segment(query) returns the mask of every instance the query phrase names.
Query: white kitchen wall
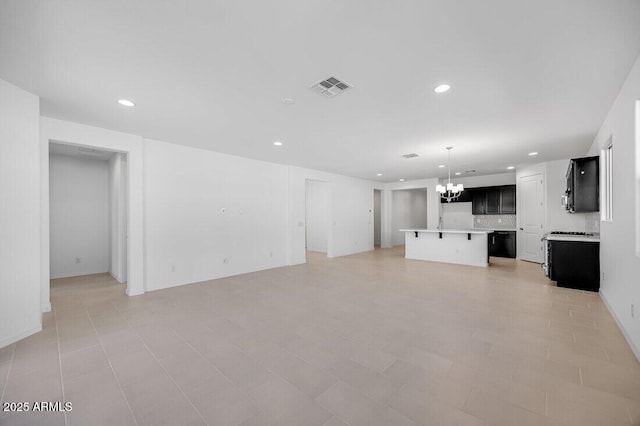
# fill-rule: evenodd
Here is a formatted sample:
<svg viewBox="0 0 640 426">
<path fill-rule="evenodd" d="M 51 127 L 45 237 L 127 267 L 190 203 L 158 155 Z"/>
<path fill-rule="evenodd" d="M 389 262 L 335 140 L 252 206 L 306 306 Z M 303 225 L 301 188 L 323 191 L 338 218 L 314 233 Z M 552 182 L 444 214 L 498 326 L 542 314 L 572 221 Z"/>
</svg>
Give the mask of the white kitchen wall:
<svg viewBox="0 0 640 426">
<path fill-rule="evenodd" d="M 146 167 L 145 171 L 146 237 L 146 290 L 153 290 L 286 265 L 287 205 L 287 170 L 285 166 L 264 162 L 153 140 L 145 140 Z"/>
<path fill-rule="evenodd" d="M 117 280 L 122 283 L 126 281 L 127 261 L 126 239 L 127 229 L 127 187 L 126 164 L 126 155 L 121 153 L 115 153 L 109 161 L 109 180 L 110 202 L 110 256 L 111 260 L 110 265 L 110 274 Z"/>
<path fill-rule="evenodd" d="M 640 98 L 640 58 L 635 64 L 627 78 L 599 131 L 587 155 L 600 155 L 600 150 L 605 148 L 610 137 L 613 144 L 613 220 L 600 222 L 601 256 L 601 271 L 603 275 L 600 288 L 600 294 L 620 326 L 636 355 L 640 361 L 640 271 L 640 259 L 636 254 L 635 239 L 634 234 L 640 233 L 640 224 L 636 222 L 636 215 L 640 215 L 640 194 L 633 190 L 640 184 L 640 165 L 635 163 L 640 161 L 640 144 L 637 140 L 640 135 L 640 131 L 634 122 L 636 103 Z M 635 312 L 632 317 L 632 304 Z"/>
<path fill-rule="evenodd" d="M 472 212 L 472 202 L 460 202 L 456 203 L 441 203 L 442 228 L 447 229 L 469 229 L 474 227 Z"/>
<path fill-rule="evenodd" d="M 405 233 L 399 231 L 399 229 L 408 228 L 419 228 L 424 229 L 428 227 L 427 192 L 425 187 L 420 189 L 394 190 L 392 193 L 392 225 L 393 233 L 392 242 L 393 246 L 405 244 Z"/>
<path fill-rule="evenodd" d="M 2 206 L 0 210 L 0 348 L 41 330 L 40 275 L 40 161 L 39 136 L 39 98 L 0 79 L 0 194 L 2 194 Z"/>
<path fill-rule="evenodd" d="M 307 250 L 316 252 L 327 253 L 329 226 L 329 200 L 328 183 L 319 181 L 307 180 L 306 183 L 306 246 Z"/>
<path fill-rule="evenodd" d="M 50 264 L 52 279 L 108 272 L 110 264 L 109 181 L 109 169 L 107 161 L 53 154 L 50 158 Z"/>
<path fill-rule="evenodd" d="M 491 186 L 511 185 L 516 183 L 516 172 L 509 172 L 505 173 L 479 176 L 452 176 L 451 181 L 456 184 L 463 184 L 465 188 L 471 188 Z M 446 183 L 448 179 L 444 178 L 438 180 L 442 184 Z"/>
</svg>

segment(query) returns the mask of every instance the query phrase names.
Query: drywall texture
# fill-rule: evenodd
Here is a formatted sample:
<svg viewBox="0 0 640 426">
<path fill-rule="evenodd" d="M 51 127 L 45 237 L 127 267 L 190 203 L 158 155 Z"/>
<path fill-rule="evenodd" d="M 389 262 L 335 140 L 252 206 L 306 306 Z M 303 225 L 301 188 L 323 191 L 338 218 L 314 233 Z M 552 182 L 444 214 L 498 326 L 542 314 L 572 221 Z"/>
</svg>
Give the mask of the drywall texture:
<svg viewBox="0 0 640 426">
<path fill-rule="evenodd" d="M 640 225 L 636 220 L 636 215 L 640 214 L 638 187 L 640 180 L 638 175 L 640 143 L 637 139 L 640 131 L 634 122 L 636 103 L 640 98 L 640 59 L 632 69 L 589 150 L 588 155 L 600 155 L 600 150 L 605 148 L 610 137 L 613 144 L 613 220 L 600 222 L 601 254 L 601 271 L 603 275 L 601 282 L 600 293 L 624 332 L 636 355 L 640 361 L 640 287 L 639 283 L 640 271 L 640 259 L 636 254 L 636 239 L 634 235 L 640 232 Z M 632 316 L 632 304 L 636 315 Z M 634 192 L 634 182 L 637 188 Z"/>
<path fill-rule="evenodd" d="M 109 178 L 109 163 L 105 161 L 62 155 L 50 155 L 50 164 L 49 169 L 50 181 L 50 273 L 52 279 L 98 273 L 108 272 L 110 267 Z"/>
<path fill-rule="evenodd" d="M 41 326 L 40 282 L 40 158 L 39 135 L 39 98 L 0 79 L 0 191 L 2 195 L 0 211 L 0 348 L 40 330 Z"/>
<path fill-rule="evenodd" d="M 418 189 L 398 190 L 392 191 L 392 225 L 393 233 L 392 242 L 393 246 L 405 244 L 405 233 L 399 231 L 399 229 L 414 228 L 426 229 L 428 225 L 427 219 L 428 215 L 427 188 Z"/>
<path fill-rule="evenodd" d="M 145 140 L 146 166 L 145 170 L 146 252 L 146 289 L 152 290 L 286 265 L 287 190 L 286 167 L 278 165 L 152 140 Z"/>
<path fill-rule="evenodd" d="M 115 153 L 109 161 L 109 192 L 110 214 L 110 272 L 112 276 L 121 283 L 126 281 L 127 263 L 127 249 L 126 245 L 127 235 L 127 221 L 126 214 L 127 210 L 126 165 L 126 156 L 121 153 Z"/>
<path fill-rule="evenodd" d="M 306 180 L 306 247 L 308 251 L 312 251 L 326 253 L 327 249 L 329 226 L 329 201 L 328 183 L 311 180 Z"/>
<path fill-rule="evenodd" d="M 445 229 L 469 229 L 474 227 L 472 211 L 472 202 L 460 202 L 458 203 L 442 203 L 441 208 L 441 227 Z"/>
<path fill-rule="evenodd" d="M 463 184 L 465 188 L 471 188 L 506 185 L 511 185 L 516 183 L 516 172 L 509 172 L 507 173 L 503 173 L 490 175 L 476 176 L 452 176 L 451 181 L 456 184 Z M 438 180 L 440 184 L 447 184 L 448 178 Z"/>
</svg>

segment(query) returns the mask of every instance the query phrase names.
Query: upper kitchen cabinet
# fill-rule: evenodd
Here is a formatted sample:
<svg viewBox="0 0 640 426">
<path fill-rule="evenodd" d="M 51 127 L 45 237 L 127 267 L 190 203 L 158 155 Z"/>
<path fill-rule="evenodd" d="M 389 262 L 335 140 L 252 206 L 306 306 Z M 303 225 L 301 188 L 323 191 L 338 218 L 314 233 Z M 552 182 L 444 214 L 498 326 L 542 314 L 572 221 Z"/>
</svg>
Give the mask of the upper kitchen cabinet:
<svg viewBox="0 0 640 426">
<path fill-rule="evenodd" d="M 567 210 L 571 213 L 582 212 L 595 212 L 599 211 L 599 156 L 578 158 L 570 161 L 567 173 L 566 206 Z"/>
<path fill-rule="evenodd" d="M 486 214 L 486 193 L 483 188 L 476 188 L 471 190 L 472 196 L 472 215 L 482 215 Z"/>
<path fill-rule="evenodd" d="M 500 188 L 500 214 L 516 214 L 516 185 L 508 185 Z"/>
<path fill-rule="evenodd" d="M 478 215 L 516 214 L 516 189 L 515 185 L 502 186 L 479 188 L 472 189 L 472 215 Z"/>
</svg>

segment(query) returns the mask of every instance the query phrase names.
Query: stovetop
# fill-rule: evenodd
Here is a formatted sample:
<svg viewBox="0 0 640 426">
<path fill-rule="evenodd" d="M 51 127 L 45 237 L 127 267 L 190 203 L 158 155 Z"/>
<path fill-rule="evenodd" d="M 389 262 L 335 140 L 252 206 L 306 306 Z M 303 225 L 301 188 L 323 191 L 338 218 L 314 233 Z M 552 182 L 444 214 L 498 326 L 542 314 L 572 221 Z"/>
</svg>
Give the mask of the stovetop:
<svg viewBox="0 0 640 426">
<path fill-rule="evenodd" d="M 565 235 L 584 236 L 592 236 L 595 234 L 586 232 L 565 231 L 553 231 L 548 234 L 555 235 Z"/>
</svg>

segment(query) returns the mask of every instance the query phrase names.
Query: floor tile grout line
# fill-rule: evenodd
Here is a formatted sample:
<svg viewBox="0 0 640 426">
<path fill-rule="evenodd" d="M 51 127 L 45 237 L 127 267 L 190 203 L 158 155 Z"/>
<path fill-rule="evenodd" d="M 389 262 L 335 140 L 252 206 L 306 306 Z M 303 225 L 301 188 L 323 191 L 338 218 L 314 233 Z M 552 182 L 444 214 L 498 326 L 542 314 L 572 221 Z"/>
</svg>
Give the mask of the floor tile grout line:
<svg viewBox="0 0 640 426">
<path fill-rule="evenodd" d="M 171 374 L 167 370 L 160 360 L 151 350 L 146 343 L 142 337 L 142 342 L 144 346 L 160 366 L 165 373 L 167 375 L 187 401 L 189 404 L 195 411 L 204 423 L 209 426 L 209 424 L 200 411 L 186 394 L 180 385 L 176 382 Z"/>
<path fill-rule="evenodd" d="M 0 395 L 0 401 L 4 401 L 4 398 L 8 384 L 14 359 L 17 346 L 17 343 L 14 343 L 9 363 L 9 367 L 7 371 L 7 376 L 6 374 L 5 382 L 3 385 L 2 393 Z"/>
<path fill-rule="evenodd" d="M 114 378 L 132 417 L 135 425 L 139 425 L 135 416 L 120 382 L 116 374 L 115 370 L 103 344 L 100 336 L 90 315 L 87 310 L 87 315 L 95 333 L 98 339 L 99 344 L 106 358 Z"/>
<path fill-rule="evenodd" d="M 64 383 L 62 369 L 62 360 L 60 346 L 60 337 L 58 324 L 57 315 L 55 307 L 52 307 L 52 309 L 56 326 L 56 338 L 57 342 L 59 367 L 60 381 L 61 386 L 63 403 L 67 402 L 65 399 Z M 65 426 L 68 426 L 67 411 L 65 410 L 64 412 Z"/>
</svg>

